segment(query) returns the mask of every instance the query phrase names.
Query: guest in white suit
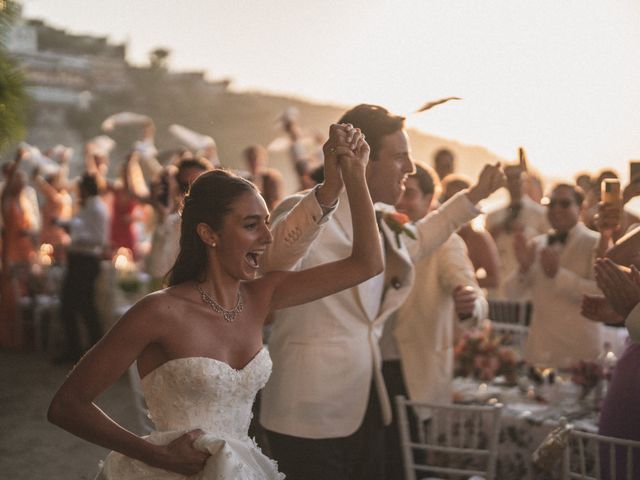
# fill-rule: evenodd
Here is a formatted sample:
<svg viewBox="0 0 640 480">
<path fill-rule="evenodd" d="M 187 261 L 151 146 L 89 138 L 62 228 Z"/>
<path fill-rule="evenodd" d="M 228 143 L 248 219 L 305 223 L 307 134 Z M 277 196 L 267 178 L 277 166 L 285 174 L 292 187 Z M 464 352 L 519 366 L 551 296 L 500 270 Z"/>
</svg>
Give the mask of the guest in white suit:
<svg viewBox="0 0 640 480">
<path fill-rule="evenodd" d="M 501 282 L 518 266 L 513 249 L 514 235 L 518 232 L 523 232 L 528 241 L 538 235 L 546 233 L 549 227 L 544 207 L 533 200 L 523 192 L 523 177 L 525 173 L 525 165 L 509 165 L 504 168 L 507 179 L 507 189 L 509 193 L 510 201 L 509 205 L 488 214 L 486 218 L 486 228 L 494 238 L 498 250 L 500 261 L 499 277 Z M 500 283 L 499 287 L 489 289 L 489 299 L 506 299 L 504 283 Z"/>
<path fill-rule="evenodd" d="M 579 187 L 567 184 L 559 184 L 552 191 L 548 207 L 548 219 L 553 229 L 552 233 L 538 236 L 528 243 L 522 234 L 516 237 L 514 247 L 519 266 L 505 281 L 505 289 L 510 298 L 518 298 L 531 291 L 533 306 L 533 316 L 525 348 L 525 359 L 531 363 L 554 367 L 566 367 L 580 360 L 595 360 L 602 348 L 602 326 L 590 321 L 579 313 L 583 294 L 596 294 L 598 290 L 593 274 L 593 265 L 599 241 L 599 234 L 588 229 L 579 219 L 584 196 Z"/>
<path fill-rule="evenodd" d="M 406 299 L 414 280 L 413 262 L 429 254 L 446 240 L 458 227 L 478 214 L 475 204 L 502 184 L 503 176 L 498 166 L 486 166 L 475 187 L 456 196 L 413 228 L 417 240 L 409 242 L 407 234 L 396 235 L 385 221 L 380 222 L 380 241 L 384 246 L 386 272 L 356 287 L 314 302 L 276 312 L 269 344 L 274 366 L 272 376 L 263 392 L 260 415 L 261 425 L 267 429 L 272 454 L 288 479 L 384 479 L 384 425 L 391 421 L 391 405 L 382 379 L 379 343 L 384 322 Z M 274 242 L 263 258 L 264 270 L 301 269 L 343 257 L 350 251 L 352 239 L 351 215 L 336 167 L 337 160 L 329 145 L 325 144 L 325 182 L 312 191 L 286 199 L 272 213 Z M 407 135 L 404 129 L 404 118 L 390 114 L 385 108 L 369 105 L 360 105 L 346 113 L 340 121 L 362 129 L 371 148 L 371 160 L 368 165 L 366 177 L 372 201 L 394 205 L 402 193 L 406 176 L 413 171 Z M 336 202 L 332 221 L 325 220 Z"/>
<path fill-rule="evenodd" d="M 476 280 L 473 265 L 468 256 L 466 245 L 460 236 L 453 234 L 431 254 L 415 263 L 415 282 L 403 306 L 386 322 L 381 343 L 384 380 L 391 399 L 398 395 L 408 396 L 412 400 L 444 404 L 451 403 L 452 396 L 454 331 L 460 320 L 480 320 L 486 318 L 488 311 L 488 304 Z M 437 173 L 426 165 L 416 162 L 416 172 L 407 179 L 406 188 L 396 207 L 397 211 L 407 214 L 412 222 L 418 222 L 429 213 L 434 194 L 438 195 L 439 187 Z M 403 479 L 402 457 L 396 421 L 386 428 L 386 480 Z"/>
</svg>

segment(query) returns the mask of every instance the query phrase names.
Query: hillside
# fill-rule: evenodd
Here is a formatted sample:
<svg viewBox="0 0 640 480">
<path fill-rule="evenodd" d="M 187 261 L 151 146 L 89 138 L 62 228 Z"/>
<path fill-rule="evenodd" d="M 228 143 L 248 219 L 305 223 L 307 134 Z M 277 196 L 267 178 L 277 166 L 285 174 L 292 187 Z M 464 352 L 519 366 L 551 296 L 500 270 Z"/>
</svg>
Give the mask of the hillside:
<svg viewBox="0 0 640 480">
<path fill-rule="evenodd" d="M 317 104 L 297 98 L 271 95 L 263 93 L 242 93 L 230 91 L 210 92 L 200 84 L 177 83 L 161 77 L 149 82 L 149 76 L 137 74 L 135 94 L 115 96 L 111 98 L 103 97 L 93 103 L 92 108 L 86 112 L 74 112 L 69 116 L 72 129 L 78 130 L 84 140 L 100 133 L 100 123 L 107 116 L 117 111 L 128 110 L 149 115 L 154 119 L 157 129 L 156 143 L 160 150 L 180 147 L 179 143 L 166 131 L 171 123 L 177 123 L 215 138 L 220 158 L 224 165 L 242 169 L 242 149 L 251 144 L 267 145 L 281 134 L 276 118 L 287 108 L 293 106 L 299 110 L 301 123 L 306 130 L 326 132 L 330 123 L 335 122 L 348 107 Z M 436 149 L 445 147 L 451 149 L 458 159 L 458 171 L 475 176 L 483 163 L 501 160 L 482 147 L 466 145 L 413 130 L 410 134 L 415 158 L 430 163 Z M 285 152 L 271 154 L 271 164 L 283 172 L 289 190 L 295 188 L 294 175 Z M 115 131 L 112 136 L 118 143 L 118 148 L 113 157 L 115 163 L 125 155 L 127 146 L 134 140 L 135 129 Z"/>
</svg>

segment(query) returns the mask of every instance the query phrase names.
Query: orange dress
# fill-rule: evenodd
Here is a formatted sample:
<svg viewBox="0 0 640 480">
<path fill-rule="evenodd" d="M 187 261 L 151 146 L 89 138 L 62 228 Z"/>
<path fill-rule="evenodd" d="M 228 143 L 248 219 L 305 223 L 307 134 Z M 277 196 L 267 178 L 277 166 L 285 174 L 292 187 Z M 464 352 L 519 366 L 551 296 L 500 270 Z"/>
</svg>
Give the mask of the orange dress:
<svg viewBox="0 0 640 480">
<path fill-rule="evenodd" d="M 24 343 L 24 334 L 21 327 L 19 301 L 21 294 L 26 292 L 26 279 L 15 275 L 14 266 L 21 263 L 26 264 L 35 251 L 31 238 L 27 232 L 32 227 L 24 211 L 20 206 L 19 197 L 17 198 L 6 198 L 7 204 L 3 208 L 2 255 L 2 271 L 0 277 L 0 346 L 11 348 L 21 348 Z"/>
<path fill-rule="evenodd" d="M 65 191 L 58 191 L 43 180 L 39 190 L 44 194 L 45 200 L 41 207 L 42 221 L 42 226 L 40 234 L 40 244 L 51 244 L 54 248 L 54 258 L 60 262 L 64 260 L 65 256 L 65 248 L 70 242 L 70 238 L 67 232 L 61 227 L 53 222 L 56 220 L 61 220 L 65 221 L 70 219 L 72 215 L 72 200 L 69 194 Z"/>
</svg>

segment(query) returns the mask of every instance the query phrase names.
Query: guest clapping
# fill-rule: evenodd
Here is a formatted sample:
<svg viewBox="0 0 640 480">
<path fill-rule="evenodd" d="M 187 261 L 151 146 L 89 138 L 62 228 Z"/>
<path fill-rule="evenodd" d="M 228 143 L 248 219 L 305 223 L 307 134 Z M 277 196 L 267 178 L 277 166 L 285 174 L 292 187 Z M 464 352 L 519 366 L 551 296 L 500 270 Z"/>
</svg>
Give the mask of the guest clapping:
<svg viewBox="0 0 640 480">
<path fill-rule="evenodd" d="M 533 317 L 525 348 L 525 358 L 531 363 L 537 363 L 555 367 L 566 367 L 579 360 L 594 360 L 602 349 L 601 327 L 588 321 L 579 312 L 583 293 L 597 293 L 592 266 L 600 235 L 586 227 L 579 219 L 584 198 L 582 192 L 578 187 L 568 184 L 558 184 L 552 190 L 547 208 L 548 219 L 553 229 L 549 234 L 539 235 L 529 242 L 523 232 L 516 233 L 514 245 L 518 266 L 505 281 L 505 290 L 509 298 L 521 298 L 528 293 L 532 295 Z"/>
</svg>

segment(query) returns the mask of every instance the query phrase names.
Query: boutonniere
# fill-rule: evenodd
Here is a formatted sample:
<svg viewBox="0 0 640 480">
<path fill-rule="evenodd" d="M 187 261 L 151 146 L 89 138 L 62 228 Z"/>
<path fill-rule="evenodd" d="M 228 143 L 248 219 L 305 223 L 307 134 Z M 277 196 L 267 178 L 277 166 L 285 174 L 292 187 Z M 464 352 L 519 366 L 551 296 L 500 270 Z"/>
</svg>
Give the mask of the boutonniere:
<svg viewBox="0 0 640 480">
<path fill-rule="evenodd" d="M 415 240 L 416 239 L 415 235 L 412 230 L 407 227 L 407 225 L 410 221 L 409 217 L 405 214 L 397 212 L 384 212 L 383 217 L 384 221 L 395 234 L 396 242 L 398 248 L 401 248 L 400 235 L 403 234 L 407 235 L 410 238 Z"/>
</svg>

